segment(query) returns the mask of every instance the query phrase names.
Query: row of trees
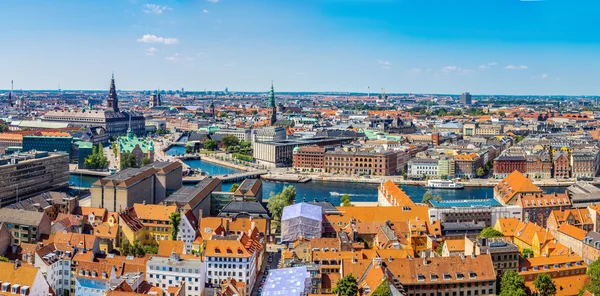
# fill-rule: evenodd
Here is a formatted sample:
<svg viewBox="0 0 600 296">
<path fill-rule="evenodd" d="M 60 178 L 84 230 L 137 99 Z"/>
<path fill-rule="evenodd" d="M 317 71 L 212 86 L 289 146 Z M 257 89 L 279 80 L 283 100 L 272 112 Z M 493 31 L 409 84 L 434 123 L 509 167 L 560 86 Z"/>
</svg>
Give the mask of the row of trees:
<svg viewBox="0 0 600 296">
<path fill-rule="evenodd" d="M 97 146 L 93 146 L 92 150 L 92 154 L 85 158 L 84 163 L 84 169 L 100 170 L 104 170 L 108 168 L 109 164 L 109 163 L 108 159 L 104 156 L 103 151 L 103 146 L 104 145 L 100 144 Z"/>
<path fill-rule="evenodd" d="M 426 194 L 424 194 L 421 202 L 426 204 L 427 203 L 431 200 L 433 199 L 433 200 L 438 202 L 442 200 L 441 196 L 435 195 L 437 196 L 433 196 L 431 192 L 429 190 L 424 193 Z"/>
<path fill-rule="evenodd" d="M 501 290 L 499 294 L 501 296 L 524 296 L 532 293 L 527 293 L 527 288 L 525 285 L 524 277 L 520 275 L 515 271 L 511 270 L 504 272 L 501 279 Z M 556 287 L 553 281 L 549 275 L 545 273 L 542 273 L 537 276 L 533 283 L 535 289 L 536 295 L 541 296 L 551 296 L 556 295 L 557 291 Z"/>
</svg>

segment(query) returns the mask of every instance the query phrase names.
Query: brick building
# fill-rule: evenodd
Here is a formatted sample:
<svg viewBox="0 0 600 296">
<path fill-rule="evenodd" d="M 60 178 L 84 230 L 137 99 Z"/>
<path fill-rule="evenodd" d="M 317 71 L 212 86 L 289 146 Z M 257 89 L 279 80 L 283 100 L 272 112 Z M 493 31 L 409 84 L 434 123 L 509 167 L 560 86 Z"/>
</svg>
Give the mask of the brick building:
<svg viewBox="0 0 600 296">
<path fill-rule="evenodd" d="M 525 156 L 500 156 L 494 160 L 494 167 L 493 165 L 494 172 L 494 178 L 504 178 L 514 171 L 518 171 L 525 174 L 527 167 L 527 162 Z"/>
<path fill-rule="evenodd" d="M 569 160 L 568 156 L 564 153 L 559 152 L 554 155 L 553 160 L 553 177 L 559 179 L 565 179 L 569 178 L 570 175 Z"/>
<path fill-rule="evenodd" d="M 326 149 L 322 147 L 316 146 L 308 146 L 306 147 L 296 147 L 293 152 L 293 168 L 299 170 L 311 170 L 320 171 L 324 168 L 324 164 L 325 154 Z"/>
<path fill-rule="evenodd" d="M 482 160 L 480 156 L 475 153 L 468 154 L 460 154 L 455 156 L 455 167 L 454 176 L 458 178 L 475 178 L 477 169 L 483 167 Z"/>
<path fill-rule="evenodd" d="M 325 152 L 324 166 L 325 172 L 332 173 L 336 173 L 350 175 L 368 175 L 383 176 L 394 175 L 396 172 L 397 159 L 396 158 L 396 153 L 391 151 L 381 152 L 350 152 L 339 150 Z"/>
</svg>

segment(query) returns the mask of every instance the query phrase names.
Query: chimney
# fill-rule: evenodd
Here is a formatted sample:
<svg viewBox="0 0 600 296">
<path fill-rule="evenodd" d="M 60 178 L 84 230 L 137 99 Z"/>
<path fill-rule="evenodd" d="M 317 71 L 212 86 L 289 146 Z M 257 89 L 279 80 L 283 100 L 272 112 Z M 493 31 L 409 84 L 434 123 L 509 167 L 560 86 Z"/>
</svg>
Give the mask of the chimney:
<svg viewBox="0 0 600 296">
<path fill-rule="evenodd" d="M 16 259 L 14 265 L 14 269 L 16 269 L 20 267 L 21 265 L 21 263 L 19 259 Z"/>
<path fill-rule="evenodd" d="M 423 262 L 424 266 L 427 266 L 428 264 L 427 256 L 426 258 L 425 256 Z"/>
</svg>

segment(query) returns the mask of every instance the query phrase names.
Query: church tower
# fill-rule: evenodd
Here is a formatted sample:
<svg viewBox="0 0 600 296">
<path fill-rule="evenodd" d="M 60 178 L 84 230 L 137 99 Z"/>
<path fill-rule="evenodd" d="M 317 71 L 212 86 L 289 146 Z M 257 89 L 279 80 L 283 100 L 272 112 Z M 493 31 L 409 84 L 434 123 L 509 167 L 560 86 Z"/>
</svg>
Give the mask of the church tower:
<svg viewBox="0 0 600 296">
<path fill-rule="evenodd" d="M 107 107 L 108 111 L 110 111 L 119 112 L 118 101 L 115 84 L 114 74 L 113 72 L 110 86 L 109 95 L 107 102 Z"/>
<path fill-rule="evenodd" d="M 277 116 L 277 111 L 275 103 L 275 97 L 273 83 L 272 83 L 268 101 L 269 103 L 269 108 L 271 109 L 271 113 L 270 124 L 273 125 L 274 125 L 277 119 L 276 114 Z"/>
</svg>

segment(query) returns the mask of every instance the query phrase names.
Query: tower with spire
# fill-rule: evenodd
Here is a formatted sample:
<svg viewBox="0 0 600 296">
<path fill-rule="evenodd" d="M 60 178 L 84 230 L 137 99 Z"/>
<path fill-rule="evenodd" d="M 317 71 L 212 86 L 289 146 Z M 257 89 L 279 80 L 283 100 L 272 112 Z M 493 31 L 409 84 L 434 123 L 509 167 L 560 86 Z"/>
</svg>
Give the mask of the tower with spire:
<svg viewBox="0 0 600 296">
<path fill-rule="evenodd" d="M 271 113 L 270 124 L 273 125 L 274 125 L 277 119 L 276 115 L 277 111 L 275 103 L 275 96 L 273 83 L 272 81 L 271 89 L 269 95 L 268 104 L 269 102 L 269 108 L 271 109 Z"/>
<path fill-rule="evenodd" d="M 115 84 L 114 73 L 112 75 L 109 92 L 109 96 L 107 102 L 107 107 L 108 111 L 110 111 L 119 112 L 118 101 Z"/>
<path fill-rule="evenodd" d="M 15 81 L 11 80 L 11 91 L 9 92 L 8 103 L 9 101 L 9 106 L 12 107 L 13 107 L 12 95 L 14 86 L 14 82 Z"/>
</svg>

